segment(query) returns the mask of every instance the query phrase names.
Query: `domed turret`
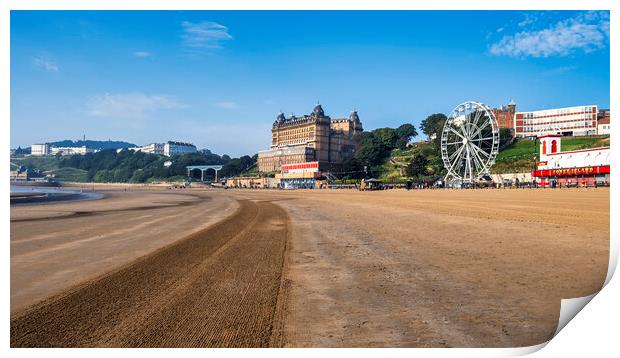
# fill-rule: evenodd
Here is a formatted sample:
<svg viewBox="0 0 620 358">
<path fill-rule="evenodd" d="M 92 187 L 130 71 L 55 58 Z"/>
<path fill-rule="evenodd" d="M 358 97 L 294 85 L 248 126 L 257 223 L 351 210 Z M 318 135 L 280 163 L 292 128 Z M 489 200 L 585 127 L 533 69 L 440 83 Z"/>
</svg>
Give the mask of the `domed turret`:
<svg viewBox="0 0 620 358">
<path fill-rule="evenodd" d="M 273 124 L 274 127 L 278 126 L 285 122 L 285 117 L 283 113 L 282 112 L 278 112 L 275 120 Z"/>
<path fill-rule="evenodd" d="M 516 104 L 514 100 L 511 100 L 509 104 L 508 103 L 508 108 L 511 113 L 514 114 L 515 111 L 516 113 Z"/>
<path fill-rule="evenodd" d="M 359 122 L 359 117 L 357 113 L 357 111 L 352 111 L 349 117 L 350 120 L 355 122 Z"/>
<path fill-rule="evenodd" d="M 316 116 L 320 117 L 324 117 L 324 112 L 320 104 L 318 104 L 314 107 L 313 112 L 313 114 Z"/>
</svg>

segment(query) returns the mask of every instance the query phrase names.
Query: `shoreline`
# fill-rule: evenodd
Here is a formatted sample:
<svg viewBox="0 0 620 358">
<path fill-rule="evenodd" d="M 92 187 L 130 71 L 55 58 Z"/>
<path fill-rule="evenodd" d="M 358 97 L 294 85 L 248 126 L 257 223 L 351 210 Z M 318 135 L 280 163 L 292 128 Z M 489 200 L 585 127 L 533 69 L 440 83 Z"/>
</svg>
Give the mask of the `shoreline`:
<svg viewBox="0 0 620 358">
<path fill-rule="evenodd" d="M 65 190 L 57 188 L 51 190 L 47 187 L 26 187 L 31 189 L 31 191 L 10 191 L 10 205 L 43 204 L 62 201 L 65 202 L 69 202 L 93 200 L 98 200 L 103 198 L 104 194 L 95 191 L 89 192 L 85 192 L 73 190 Z M 14 190 L 12 186 L 10 190 Z"/>
</svg>

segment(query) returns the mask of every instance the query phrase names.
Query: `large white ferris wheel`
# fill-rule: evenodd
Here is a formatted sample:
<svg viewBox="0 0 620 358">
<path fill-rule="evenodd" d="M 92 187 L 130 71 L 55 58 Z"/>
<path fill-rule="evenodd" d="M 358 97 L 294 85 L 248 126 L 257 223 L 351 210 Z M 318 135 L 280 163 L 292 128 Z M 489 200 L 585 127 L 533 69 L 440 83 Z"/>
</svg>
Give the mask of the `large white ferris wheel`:
<svg viewBox="0 0 620 358">
<path fill-rule="evenodd" d="M 441 138 L 441 152 L 444 165 L 448 172 L 446 176 L 446 182 L 453 182 L 472 183 L 490 174 L 490 168 L 494 163 L 497 155 L 500 140 L 499 127 L 491 109 L 483 103 L 471 101 L 467 101 L 457 106 L 451 113 L 445 123 Z"/>
</svg>

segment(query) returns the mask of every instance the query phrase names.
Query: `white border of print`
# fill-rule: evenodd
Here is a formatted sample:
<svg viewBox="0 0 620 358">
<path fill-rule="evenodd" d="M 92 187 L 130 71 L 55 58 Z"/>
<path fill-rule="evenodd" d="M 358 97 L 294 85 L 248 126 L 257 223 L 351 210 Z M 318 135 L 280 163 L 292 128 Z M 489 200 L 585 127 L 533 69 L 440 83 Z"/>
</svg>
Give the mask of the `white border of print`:
<svg viewBox="0 0 620 358">
<path fill-rule="evenodd" d="M 174 1 L 158 0 L 143 1 L 138 0 L 6 0 L 0 2 L 0 88 L 0 114 L 2 121 L 1 134 L 5 143 L 10 143 L 10 70 L 9 66 L 10 10 L 59 10 L 63 9 L 86 10 L 182 9 L 191 10 L 257 9 L 332 10 L 348 9 L 369 10 L 413 9 L 424 10 L 583 10 L 594 9 L 611 10 L 611 39 L 611 63 L 618 63 L 618 46 L 617 15 L 620 2 L 609 0 L 475 0 L 461 1 L 457 0 L 413 1 L 384 0 L 380 1 L 288 0 L 236 0 L 222 1 L 178 0 Z M 620 294 L 620 285 L 617 278 L 607 285 L 567 326 L 539 352 L 538 356 L 573 356 L 596 355 L 615 351 L 618 346 L 617 340 Z M 421 354 L 425 356 L 510 356 L 527 354 L 536 351 L 546 345 L 514 349 L 418 349 L 414 351 L 399 349 L 389 349 L 381 352 L 364 349 L 338 350 L 323 349 L 235 350 L 208 350 L 209 354 L 243 355 L 247 354 L 266 356 L 294 354 L 304 356 L 353 354 L 364 356 L 379 354 L 402 355 Z M 4 183 L 4 199 L 1 208 L 3 216 L 2 231 L 5 240 L 2 255 L 4 265 L 1 274 L 4 294 L 0 298 L 5 314 L 2 329 L 2 347 L 13 355 L 45 354 L 55 356 L 82 356 L 84 351 L 71 349 L 33 350 L 16 349 L 10 350 L 9 314 L 10 284 L 9 264 L 10 260 L 9 240 L 10 230 L 9 225 L 10 209 L 9 205 L 8 182 Z M 132 350 L 115 350 L 114 354 L 124 356 L 143 354 L 151 356 L 166 357 L 172 354 L 203 356 L 207 351 L 190 349 L 174 350 L 167 349 L 153 350 L 136 349 Z M 619 97 L 618 67 L 611 66 L 610 107 L 616 111 Z M 611 227 L 612 242 L 610 264 L 611 271 L 607 278 L 608 283 L 617 261 L 619 225 Z M 618 179 L 612 175 L 610 218 L 618 217 Z M 104 349 L 90 349 L 87 354 L 97 356 L 108 356 L 112 352 Z M 5 158 L 9 157 L 9 146 L 5 144 L 0 154 Z M 618 125 L 612 128 L 612 138 L 618 138 Z M 612 166 L 616 166 L 615 146 L 612 150 Z M 563 310 L 567 307 L 563 301 Z"/>
</svg>

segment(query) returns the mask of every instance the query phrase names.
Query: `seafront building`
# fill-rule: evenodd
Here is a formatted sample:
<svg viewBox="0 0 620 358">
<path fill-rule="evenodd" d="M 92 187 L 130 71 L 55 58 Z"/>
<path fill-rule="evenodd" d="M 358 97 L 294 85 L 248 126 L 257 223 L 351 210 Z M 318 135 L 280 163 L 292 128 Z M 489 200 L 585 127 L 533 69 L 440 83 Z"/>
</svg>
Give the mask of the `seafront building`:
<svg viewBox="0 0 620 358">
<path fill-rule="evenodd" d="M 226 186 L 230 188 L 247 188 L 264 189 L 275 188 L 279 187 L 280 181 L 275 178 L 265 177 L 254 176 L 250 177 L 234 177 L 226 179 Z"/>
<path fill-rule="evenodd" d="M 580 106 L 524 112 L 515 112 L 514 123 L 515 135 L 521 138 L 548 135 L 581 136 L 597 135 L 597 127 L 598 109 L 596 105 L 587 105 L 585 106 Z"/>
<path fill-rule="evenodd" d="M 540 141 L 539 148 L 539 156 L 540 160 L 537 164 L 537 169 L 532 174 L 535 178 L 538 184 L 542 186 L 582 186 L 609 185 L 610 181 L 610 168 L 611 152 L 610 147 L 603 147 L 579 150 L 567 151 L 561 151 L 561 145 L 562 135 L 551 134 L 538 137 Z"/>
<path fill-rule="evenodd" d="M 355 146 L 354 135 L 363 131 L 362 124 L 356 111 L 352 112 L 348 118 L 332 118 L 326 115 L 321 105 L 317 104 L 311 113 L 306 115 L 286 117 L 283 113 L 278 113 L 272 126 L 271 135 L 271 146 L 269 150 L 259 151 L 258 156 L 258 171 L 263 172 L 273 172 L 280 171 L 283 165 L 316 162 L 321 170 L 332 170 L 339 167 L 346 158 L 354 154 Z"/>
<path fill-rule="evenodd" d="M 306 162 L 308 163 L 285 164 L 281 166 L 281 172 L 275 175 L 275 178 L 279 180 L 281 188 L 320 188 L 323 184 L 326 185 L 327 179 L 319 170 L 319 162 Z"/>
</svg>

